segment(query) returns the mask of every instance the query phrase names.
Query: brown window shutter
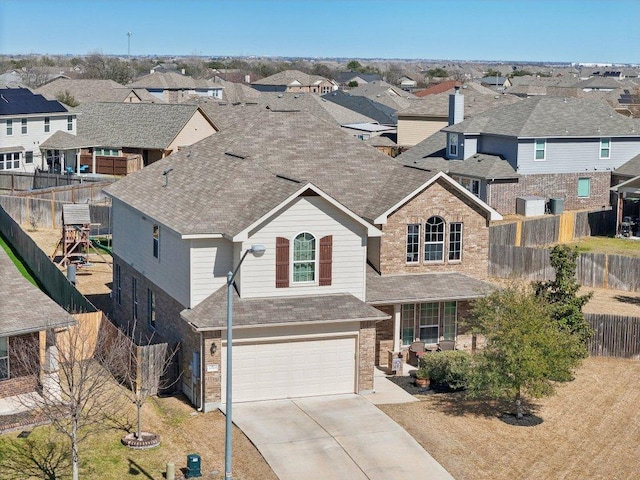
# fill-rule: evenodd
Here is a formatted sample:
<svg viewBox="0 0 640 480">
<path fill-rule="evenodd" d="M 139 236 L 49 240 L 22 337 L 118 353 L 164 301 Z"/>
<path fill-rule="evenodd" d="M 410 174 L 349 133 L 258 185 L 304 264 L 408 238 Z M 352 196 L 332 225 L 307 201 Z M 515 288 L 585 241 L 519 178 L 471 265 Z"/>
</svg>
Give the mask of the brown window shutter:
<svg viewBox="0 0 640 480">
<path fill-rule="evenodd" d="M 290 272 L 289 263 L 289 239 L 281 237 L 276 237 L 276 288 L 284 288 L 289 287 L 289 270 Z"/>
<path fill-rule="evenodd" d="M 328 235 L 320 239 L 320 247 L 319 270 L 320 268 L 319 277 L 319 286 L 326 286 L 331 285 L 332 281 L 332 235 Z"/>
</svg>

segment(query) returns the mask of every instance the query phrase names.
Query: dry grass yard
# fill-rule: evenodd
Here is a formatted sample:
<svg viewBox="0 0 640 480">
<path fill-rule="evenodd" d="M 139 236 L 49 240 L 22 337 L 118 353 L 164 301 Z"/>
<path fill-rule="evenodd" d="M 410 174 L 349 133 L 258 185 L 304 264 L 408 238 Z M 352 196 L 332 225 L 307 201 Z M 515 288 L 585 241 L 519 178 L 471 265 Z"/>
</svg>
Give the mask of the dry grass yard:
<svg viewBox="0 0 640 480">
<path fill-rule="evenodd" d="M 560 385 L 556 395 L 530 404 L 531 412 L 542 419 L 542 423 L 529 427 L 508 425 L 498 418 L 499 413 L 511 411 L 509 405 L 464 400 L 463 394 L 439 394 L 420 396 L 420 402 L 398 405 L 385 405 L 381 408 L 402 426 L 437 460 L 458 480 L 541 480 L 627 480 L 640 479 L 640 361 L 589 357 L 578 372 L 575 381 Z"/>
</svg>

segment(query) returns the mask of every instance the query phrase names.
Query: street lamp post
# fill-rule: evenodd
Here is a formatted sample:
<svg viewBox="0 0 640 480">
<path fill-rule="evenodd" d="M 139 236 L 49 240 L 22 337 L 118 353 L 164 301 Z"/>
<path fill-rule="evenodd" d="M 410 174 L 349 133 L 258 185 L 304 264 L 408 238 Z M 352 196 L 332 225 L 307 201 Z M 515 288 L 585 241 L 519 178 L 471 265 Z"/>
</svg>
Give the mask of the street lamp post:
<svg viewBox="0 0 640 480">
<path fill-rule="evenodd" d="M 232 336 L 233 314 L 233 282 L 236 275 L 247 254 L 251 253 L 258 258 L 263 255 L 266 249 L 265 245 L 252 245 L 251 248 L 245 251 L 235 269 L 227 273 L 227 328 L 226 343 L 227 347 L 226 354 L 226 399 L 225 442 L 225 479 L 232 479 Z"/>
</svg>

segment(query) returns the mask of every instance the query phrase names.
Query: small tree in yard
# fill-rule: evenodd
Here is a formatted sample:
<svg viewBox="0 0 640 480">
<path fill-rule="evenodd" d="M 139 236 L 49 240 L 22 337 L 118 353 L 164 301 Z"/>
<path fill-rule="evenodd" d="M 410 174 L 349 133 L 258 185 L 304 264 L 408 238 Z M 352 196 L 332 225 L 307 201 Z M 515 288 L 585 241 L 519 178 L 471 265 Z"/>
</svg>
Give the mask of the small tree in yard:
<svg viewBox="0 0 640 480">
<path fill-rule="evenodd" d="M 555 271 L 555 280 L 533 283 L 536 295 L 551 305 L 552 311 L 552 318 L 563 328 L 578 337 L 584 346 L 581 356 L 586 357 L 588 353 L 586 347 L 587 342 L 593 333 L 581 310 L 592 296 L 592 292 L 582 296 L 577 295 L 580 286 L 575 277 L 578 254 L 577 250 L 566 245 L 556 245 L 550 252 L 551 264 Z"/>
<path fill-rule="evenodd" d="M 24 372 L 42 380 L 42 395 L 29 397 L 24 404 L 40 412 L 71 444 L 72 479 L 79 480 L 80 445 L 90 436 L 104 430 L 117 407 L 119 396 L 116 390 L 119 388 L 109 372 L 118 369 L 126 350 L 121 335 L 106 327 L 111 325 L 94 322 L 89 319 L 83 319 L 78 325 L 59 333 L 48 332 L 48 351 L 58 352 L 51 358 L 57 358 L 48 365 L 41 365 L 37 356 L 32 353 L 38 351 L 37 343 L 32 342 L 16 348 L 17 359 Z"/>
<path fill-rule="evenodd" d="M 494 398 L 510 399 L 515 402 L 517 420 L 523 417 L 521 398 L 525 395 L 537 398 L 554 394 L 554 379 L 570 377 L 573 369 L 579 365 L 581 345 L 579 339 L 562 328 L 553 320 L 550 306 L 535 295 L 531 288 L 511 286 L 477 300 L 473 310 L 474 328 L 486 338 L 487 344 L 484 350 L 475 356 L 475 366 L 467 390 L 470 396 L 488 395 Z"/>
</svg>

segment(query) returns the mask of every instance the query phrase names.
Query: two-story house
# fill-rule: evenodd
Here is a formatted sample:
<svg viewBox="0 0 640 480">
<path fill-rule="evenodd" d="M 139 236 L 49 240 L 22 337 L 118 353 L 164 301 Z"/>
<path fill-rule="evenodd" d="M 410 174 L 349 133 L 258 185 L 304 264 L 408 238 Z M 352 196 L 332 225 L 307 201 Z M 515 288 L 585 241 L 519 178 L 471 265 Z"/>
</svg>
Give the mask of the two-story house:
<svg viewBox="0 0 640 480">
<path fill-rule="evenodd" d="M 441 130 L 446 134 L 443 155 L 439 148 L 429 152 L 420 144 L 399 156 L 398 160 L 404 163 L 448 172 L 488 204 L 502 213 L 516 213 L 516 197 L 531 196 L 563 199 L 565 209 L 594 209 L 610 205 L 609 192 L 612 171 L 640 153 L 640 121 L 620 115 L 604 102 L 572 98 L 536 97 L 493 109 L 464 120 L 464 97 L 457 92 L 451 96 L 449 126 Z M 430 137 L 422 142 L 426 145 L 433 143 Z M 437 134 L 439 141 L 445 137 Z"/>
<path fill-rule="evenodd" d="M 75 135 L 76 131 L 76 113 L 69 111 L 66 107 L 56 100 L 48 100 L 41 95 L 37 95 L 26 88 L 2 88 L 0 92 L 0 170 L 12 170 L 26 172 L 32 172 L 38 169 L 47 169 L 47 164 L 53 165 L 57 161 L 59 166 L 61 160 L 60 156 L 65 154 L 58 151 L 52 151 L 50 157 L 42 156 L 40 148 L 40 144 L 44 142 L 55 133 L 60 131 Z"/>
<path fill-rule="evenodd" d="M 310 75 L 297 70 L 286 70 L 253 82 L 250 85 L 255 89 L 262 92 L 285 92 L 304 93 L 325 94 L 338 89 L 338 85 L 335 81 L 316 75 Z"/>
<path fill-rule="evenodd" d="M 372 391 L 374 364 L 386 362 L 387 350 L 401 350 L 417 337 L 434 344 L 441 338 L 455 338 L 458 316 L 463 314 L 468 301 L 484 294 L 490 286 L 482 280 L 487 276 L 488 221 L 502 217 L 444 173 L 403 166 L 329 124 L 303 112 L 260 111 L 204 140 L 177 152 L 107 187 L 113 202 L 113 311 L 116 322 L 125 329 L 135 323 L 137 330 L 157 340 L 180 345 L 181 388 L 194 404 L 206 410 L 219 406 L 224 399 L 226 344 L 226 277 L 253 244 L 267 247 L 261 258 L 245 257 L 233 287 L 233 326 L 234 401 Z"/>
</svg>

